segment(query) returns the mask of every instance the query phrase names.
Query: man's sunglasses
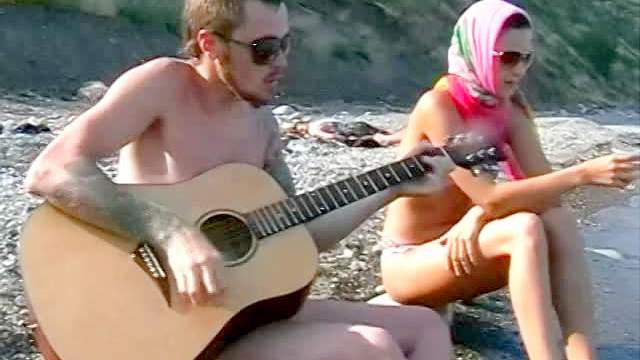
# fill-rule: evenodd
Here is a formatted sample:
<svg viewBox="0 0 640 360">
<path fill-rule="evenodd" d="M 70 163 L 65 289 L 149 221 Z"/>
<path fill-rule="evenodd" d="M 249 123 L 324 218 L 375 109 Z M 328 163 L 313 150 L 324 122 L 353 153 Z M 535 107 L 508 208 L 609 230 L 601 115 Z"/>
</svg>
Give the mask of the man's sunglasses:
<svg viewBox="0 0 640 360">
<path fill-rule="evenodd" d="M 251 51 L 253 62 L 257 65 L 266 65 L 270 64 L 281 54 L 287 54 L 290 48 L 291 39 L 289 34 L 286 34 L 283 38 L 273 37 L 266 37 L 260 38 L 248 43 L 236 40 L 226 36 L 218 32 L 213 33 L 226 41 L 249 48 Z"/>
<path fill-rule="evenodd" d="M 521 62 L 528 66 L 533 60 L 534 56 L 534 52 L 524 53 L 519 52 L 515 51 L 494 51 L 493 54 L 494 56 L 499 58 L 502 64 L 508 66 L 515 66 Z"/>
</svg>

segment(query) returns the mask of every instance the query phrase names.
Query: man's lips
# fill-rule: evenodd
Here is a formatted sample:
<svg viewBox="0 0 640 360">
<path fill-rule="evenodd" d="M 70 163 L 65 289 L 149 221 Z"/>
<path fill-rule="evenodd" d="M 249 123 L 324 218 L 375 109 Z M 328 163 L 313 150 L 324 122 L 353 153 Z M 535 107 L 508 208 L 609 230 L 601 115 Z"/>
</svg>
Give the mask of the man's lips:
<svg viewBox="0 0 640 360">
<path fill-rule="evenodd" d="M 265 82 L 272 83 L 270 82 L 275 82 L 280 80 L 284 77 L 283 76 L 282 74 L 277 74 L 275 75 L 271 75 L 265 78 Z"/>
</svg>

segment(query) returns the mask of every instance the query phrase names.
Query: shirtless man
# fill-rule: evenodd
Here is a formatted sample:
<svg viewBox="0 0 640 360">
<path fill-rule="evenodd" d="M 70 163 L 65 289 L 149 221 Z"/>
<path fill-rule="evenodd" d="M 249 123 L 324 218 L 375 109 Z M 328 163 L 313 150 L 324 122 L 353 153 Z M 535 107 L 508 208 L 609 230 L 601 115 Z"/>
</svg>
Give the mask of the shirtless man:
<svg viewBox="0 0 640 360">
<path fill-rule="evenodd" d="M 186 180 L 224 163 L 247 163 L 265 169 L 290 193 L 295 192 L 291 177 L 283 158 L 277 125 L 273 115 L 259 108 L 272 98 L 275 88 L 286 69 L 289 46 L 287 6 L 276 0 L 187 0 L 185 6 L 185 52 L 191 57 L 187 60 L 160 58 L 134 68 L 118 78 L 101 101 L 76 119 L 40 154 L 27 174 L 26 190 L 40 196 L 69 214 L 127 237 L 143 240 L 152 245 L 165 260 L 176 285 L 173 291 L 184 305 L 204 306 L 223 294 L 224 279 L 220 279 L 221 256 L 199 230 L 162 206 L 138 198 L 116 187 L 96 166 L 96 160 L 120 150 L 118 183 L 173 183 Z M 260 327 L 229 346 L 219 358 L 224 360 L 343 359 L 448 359 L 451 348 L 447 327 L 432 310 L 418 307 L 386 307 L 331 301 L 308 301 L 292 319 Z M 446 175 L 451 169 L 446 162 L 433 159 L 435 173 L 422 181 L 392 188 L 310 222 L 307 227 L 321 251 L 331 247 L 375 211 L 399 195 L 434 192 L 441 188 Z"/>
</svg>

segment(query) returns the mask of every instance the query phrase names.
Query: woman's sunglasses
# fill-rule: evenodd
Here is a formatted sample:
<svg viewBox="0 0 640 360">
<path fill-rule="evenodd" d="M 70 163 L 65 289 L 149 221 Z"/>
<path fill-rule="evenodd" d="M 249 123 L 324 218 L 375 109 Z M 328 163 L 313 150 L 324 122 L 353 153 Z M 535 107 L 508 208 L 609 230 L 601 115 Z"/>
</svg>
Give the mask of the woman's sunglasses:
<svg viewBox="0 0 640 360">
<path fill-rule="evenodd" d="M 519 52 L 515 51 L 494 51 L 493 54 L 494 56 L 499 58 L 502 64 L 508 66 L 515 66 L 521 62 L 528 66 L 533 60 L 534 56 L 534 52 L 524 53 Z"/>
<path fill-rule="evenodd" d="M 226 41 L 246 47 L 251 50 L 252 58 L 253 62 L 257 65 L 267 65 L 273 63 L 280 53 L 285 54 L 289 52 L 291 40 L 289 34 L 287 34 L 281 38 L 275 37 L 266 37 L 260 38 L 248 43 L 236 40 L 226 36 L 218 32 L 213 33 Z"/>
</svg>

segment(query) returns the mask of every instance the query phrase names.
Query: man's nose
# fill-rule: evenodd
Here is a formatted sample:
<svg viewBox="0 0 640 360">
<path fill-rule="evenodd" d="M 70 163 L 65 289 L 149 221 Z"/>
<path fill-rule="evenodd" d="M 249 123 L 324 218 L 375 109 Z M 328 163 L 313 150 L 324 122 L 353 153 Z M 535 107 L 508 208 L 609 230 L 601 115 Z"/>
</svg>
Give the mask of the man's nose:
<svg viewBox="0 0 640 360">
<path fill-rule="evenodd" d="M 275 59 L 273 61 L 272 66 L 279 69 L 286 69 L 288 65 L 288 54 L 283 52 L 279 52 Z"/>
</svg>

